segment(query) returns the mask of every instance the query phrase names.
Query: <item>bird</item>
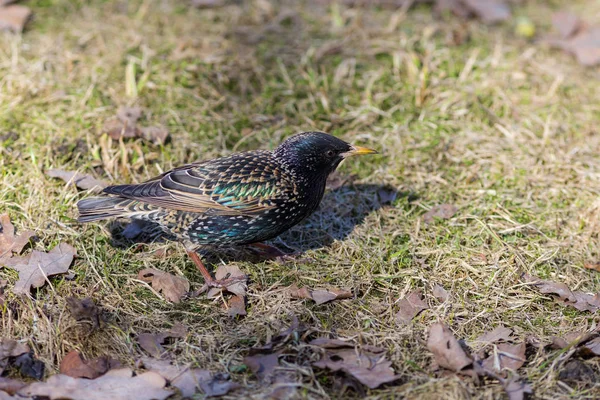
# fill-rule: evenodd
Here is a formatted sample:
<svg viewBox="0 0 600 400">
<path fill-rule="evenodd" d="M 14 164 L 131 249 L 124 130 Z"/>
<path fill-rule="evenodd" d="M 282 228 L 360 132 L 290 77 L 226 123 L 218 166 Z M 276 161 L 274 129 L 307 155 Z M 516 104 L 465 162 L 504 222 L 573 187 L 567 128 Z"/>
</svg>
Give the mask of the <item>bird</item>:
<svg viewBox="0 0 600 400">
<path fill-rule="evenodd" d="M 299 223 L 317 209 L 324 195 L 327 179 L 343 160 L 351 156 L 377 153 L 377 150 L 350 144 L 328 133 L 311 131 L 298 133 L 289 137 L 273 150 L 257 150 L 235 153 L 224 157 L 195 162 L 177 167 L 143 183 L 115 185 L 104 188 L 102 196 L 83 199 L 77 203 L 79 214 L 78 221 L 84 223 L 112 218 L 124 218 L 147 221 L 157 224 L 168 236 L 182 243 L 209 287 L 225 287 L 233 283 L 230 279 L 215 280 L 205 266 L 196 251 L 205 246 L 219 247 L 228 246 L 253 245 L 263 249 L 271 248 L 262 242 L 274 238 Z"/>
</svg>

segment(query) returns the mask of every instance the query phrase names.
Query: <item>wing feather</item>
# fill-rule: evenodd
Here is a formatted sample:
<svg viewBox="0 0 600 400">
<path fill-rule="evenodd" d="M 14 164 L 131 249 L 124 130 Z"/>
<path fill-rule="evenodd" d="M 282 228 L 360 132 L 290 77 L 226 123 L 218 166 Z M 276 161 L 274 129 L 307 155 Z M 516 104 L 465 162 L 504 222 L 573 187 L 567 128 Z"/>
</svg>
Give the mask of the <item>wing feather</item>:
<svg viewBox="0 0 600 400">
<path fill-rule="evenodd" d="M 293 182 L 277 169 L 277 165 L 270 152 L 258 151 L 238 154 L 214 160 L 186 165 L 172 170 L 143 183 L 135 185 L 119 185 L 106 188 L 104 192 L 135 200 L 165 208 L 198 213 L 208 212 L 223 215 L 257 214 L 274 207 L 277 200 L 286 200 L 294 189 Z"/>
</svg>

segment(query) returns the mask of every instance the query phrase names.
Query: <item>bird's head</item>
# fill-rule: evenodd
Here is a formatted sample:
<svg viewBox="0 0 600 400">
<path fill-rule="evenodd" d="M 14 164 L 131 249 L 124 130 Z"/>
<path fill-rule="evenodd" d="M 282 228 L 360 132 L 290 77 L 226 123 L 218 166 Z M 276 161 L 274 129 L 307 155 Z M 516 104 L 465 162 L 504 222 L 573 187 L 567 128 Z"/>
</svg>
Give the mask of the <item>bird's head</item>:
<svg viewBox="0 0 600 400">
<path fill-rule="evenodd" d="M 371 149 L 350 144 L 331 135 L 321 132 L 304 132 L 292 136 L 283 142 L 274 152 L 277 157 L 298 172 L 306 172 L 314 174 L 327 176 L 337 168 L 341 161 L 350 156 L 378 153 Z"/>
</svg>

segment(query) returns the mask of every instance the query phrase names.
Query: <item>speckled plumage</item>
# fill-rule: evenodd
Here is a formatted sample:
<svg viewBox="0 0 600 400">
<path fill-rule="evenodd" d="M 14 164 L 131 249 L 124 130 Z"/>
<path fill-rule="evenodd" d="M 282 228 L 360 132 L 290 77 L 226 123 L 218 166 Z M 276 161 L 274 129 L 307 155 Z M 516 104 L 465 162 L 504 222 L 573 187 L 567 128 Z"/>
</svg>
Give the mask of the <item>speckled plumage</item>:
<svg viewBox="0 0 600 400">
<path fill-rule="evenodd" d="M 273 151 L 260 150 L 233 154 L 229 156 L 211 160 L 198 162 L 176 168 L 146 182 L 135 185 L 121 185 L 108 187 L 103 191 L 111 197 L 90 198 L 78 202 L 81 223 L 112 217 L 126 217 L 151 221 L 158 224 L 163 230 L 189 246 L 214 245 L 218 246 L 251 244 L 273 238 L 295 225 L 315 210 L 323 197 L 327 177 L 346 156 L 354 154 L 367 154 L 374 151 L 349 145 L 341 140 L 321 132 L 309 132 L 295 135 L 285 141 Z"/>
</svg>

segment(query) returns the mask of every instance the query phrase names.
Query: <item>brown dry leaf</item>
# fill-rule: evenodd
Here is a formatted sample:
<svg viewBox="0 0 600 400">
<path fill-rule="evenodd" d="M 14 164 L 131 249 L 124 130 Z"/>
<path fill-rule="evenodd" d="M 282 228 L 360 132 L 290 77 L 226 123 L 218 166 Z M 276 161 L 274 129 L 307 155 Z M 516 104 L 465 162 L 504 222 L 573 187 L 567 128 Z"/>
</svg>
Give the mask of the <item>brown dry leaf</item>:
<svg viewBox="0 0 600 400">
<path fill-rule="evenodd" d="M 568 384 L 589 383 L 597 382 L 598 378 L 594 368 L 593 368 L 588 364 L 580 360 L 572 359 L 567 362 L 559 371 L 558 380 L 565 382 Z"/>
<path fill-rule="evenodd" d="M 279 365 L 278 358 L 282 351 L 272 353 L 268 354 L 258 354 L 246 356 L 243 361 L 246 366 L 257 376 L 259 380 L 263 380 L 267 378 L 272 376 L 274 371 Z"/>
<path fill-rule="evenodd" d="M 509 19 L 511 15 L 511 12 L 509 7 L 504 0 L 461 0 L 470 10 L 473 13 L 485 23 L 490 24 L 501 22 Z"/>
<path fill-rule="evenodd" d="M 234 317 L 239 315 L 242 316 L 248 315 L 247 314 L 245 307 L 246 306 L 245 302 L 245 298 L 242 296 L 236 295 L 230 298 L 227 304 L 228 304 L 228 308 L 227 312 L 230 316 Z"/>
<path fill-rule="evenodd" d="M 30 351 L 30 347 L 25 344 L 20 343 L 12 339 L 0 338 L 0 375 L 2 373 L 8 364 L 8 357 L 17 357 Z"/>
<path fill-rule="evenodd" d="M 211 288 L 207 294 L 207 297 L 212 298 L 218 297 L 223 290 L 224 289 L 229 292 L 242 297 L 246 295 L 247 284 L 246 286 L 247 277 L 236 265 L 232 264 L 228 265 L 223 265 L 219 266 L 215 272 L 215 278 L 218 280 L 233 278 L 239 278 L 240 280 L 223 288 Z"/>
<path fill-rule="evenodd" d="M 67 185 L 74 184 L 79 188 L 85 190 L 100 191 L 109 184 L 101 180 L 95 178 L 89 174 L 84 174 L 74 171 L 67 171 L 60 169 L 51 169 L 46 171 L 46 175 L 55 178 L 61 179 L 67 183 Z"/>
<path fill-rule="evenodd" d="M 435 360 L 439 366 L 457 372 L 472 364 L 472 360 L 465 352 L 448 327 L 441 323 L 435 323 L 430 327 L 427 347 L 434 355 Z"/>
<path fill-rule="evenodd" d="M 158 126 L 142 127 L 138 127 L 137 123 L 143 112 L 141 108 L 137 107 L 124 107 L 119 108 L 116 115 L 116 118 L 106 121 L 101 133 L 107 133 L 112 139 L 117 140 L 121 138 L 132 138 L 139 137 L 157 144 L 165 144 L 169 137 L 169 131 L 164 127 Z"/>
<path fill-rule="evenodd" d="M 15 236 L 15 231 L 14 227 L 10 221 L 9 215 L 5 213 L 0 215 L 0 260 L 5 257 L 10 257 L 12 253 L 19 254 L 28 243 L 32 236 L 34 236 L 34 232 L 29 230 Z"/>
<path fill-rule="evenodd" d="M 66 273 L 76 254 L 76 249 L 65 243 L 61 243 L 47 253 L 35 250 L 31 254 L 24 257 L 14 257 L 2 261 L 2 265 L 19 271 L 19 279 L 15 284 L 13 291 L 19 294 L 29 293 L 32 287 L 37 288 L 42 286 L 46 283 L 47 277 L 58 274 Z"/>
<path fill-rule="evenodd" d="M 584 263 L 584 267 L 587 269 L 595 270 L 600 272 L 600 262 L 596 261 L 592 261 L 594 262 L 588 262 Z"/>
<path fill-rule="evenodd" d="M 298 288 L 295 284 L 287 288 L 291 298 L 305 299 L 309 299 L 314 300 L 317 305 L 320 305 L 333 300 L 342 299 L 352 298 L 352 291 L 345 289 L 334 288 L 324 289 L 319 289 L 313 290 L 306 287 Z"/>
<path fill-rule="evenodd" d="M 327 368 L 334 371 L 343 371 L 356 379 L 363 384 L 372 389 L 379 387 L 380 385 L 394 381 L 402 377 L 395 374 L 390 361 L 386 360 L 382 349 L 371 346 L 365 346 L 360 350 L 354 347 L 352 343 L 327 339 L 318 339 L 310 342 L 311 345 L 322 347 L 325 349 L 325 353 L 321 360 L 313 363 L 313 366 L 320 368 Z M 335 346 L 336 341 L 339 345 Z"/>
<path fill-rule="evenodd" d="M 182 277 L 180 277 L 152 268 L 147 268 L 138 272 L 138 279 L 151 284 L 154 289 L 158 292 L 162 292 L 166 299 L 174 303 L 179 303 L 181 299 L 189 290 L 190 286 L 188 280 Z"/>
<path fill-rule="evenodd" d="M 561 38 L 565 39 L 575 34 L 582 26 L 583 21 L 576 15 L 572 13 L 565 11 L 560 11 L 553 14 L 552 19 L 552 23 L 555 28 L 559 31 Z"/>
<path fill-rule="evenodd" d="M 517 370 L 525 363 L 525 356 L 526 344 L 524 342 L 516 345 L 505 343 L 500 343 L 491 355 L 483 361 L 483 367 L 490 370 L 494 370 L 500 372 L 506 368 L 508 369 Z"/>
<path fill-rule="evenodd" d="M 104 374 L 111 369 L 120 367 L 120 363 L 117 361 L 105 356 L 89 360 L 84 360 L 79 352 L 75 350 L 71 350 L 63 359 L 59 369 L 60 373 L 75 378 L 83 378 L 94 379 Z"/>
<path fill-rule="evenodd" d="M 428 308 L 427 303 L 423 301 L 423 295 L 421 290 L 414 290 L 399 302 L 399 310 L 395 318 L 398 323 L 403 324 L 407 324 L 422 311 Z"/>
<path fill-rule="evenodd" d="M 525 398 L 525 394 L 532 394 L 533 392 L 531 385 L 525 382 L 523 382 L 519 376 L 514 373 L 510 378 L 500 381 L 504 389 L 508 396 L 508 400 L 522 400 Z"/>
<path fill-rule="evenodd" d="M 169 136 L 169 131 L 165 127 L 157 126 L 151 126 L 149 127 L 144 127 L 140 129 L 140 137 L 141 137 L 157 145 L 165 144 Z"/>
<path fill-rule="evenodd" d="M 591 340 L 587 342 L 582 346 L 583 352 L 584 353 L 588 353 L 588 355 L 596 356 L 600 356 L 600 337 Z"/>
<path fill-rule="evenodd" d="M 512 330 L 508 328 L 502 326 L 498 326 L 498 327 L 491 331 L 483 334 L 476 339 L 476 342 L 495 343 L 499 341 L 505 341 L 510 340 L 510 336 L 512 335 Z"/>
<path fill-rule="evenodd" d="M 116 119 L 112 119 L 106 122 L 103 128 L 103 133 L 107 133 L 112 139 L 117 140 L 122 137 L 127 138 L 139 137 L 141 135 L 141 131 L 137 127 L 137 122 L 143 113 L 140 107 L 120 107 L 117 112 Z"/>
<path fill-rule="evenodd" d="M 143 333 L 138 335 L 138 344 L 145 350 L 154 357 L 160 358 L 165 349 L 161 346 L 167 338 L 183 338 L 187 333 L 187 328 L 180 323 L 176 323 L 169 331 L 154 334 L 148 333 Z"/>
<path fill-rule="evenodd" d="M 3 400 L 2 393 L 5 392 L 9 395 L 13 395 L 28 384 L 19 380 L 2 377 L 0 375 L 0 400 Z"/>
<path fill-rule="evenodd" d="M 440 285 L 435 285 L 432 291 L 433 296 L 439 301 L 441 302 L 445 302 L 449 297 L 449 293 Z"/>
<path fill-rule="evenodd" d="M 557 302 L 571 306 L 581 311 L 589 311 L 594 312 L 600 309 L 600 293 L 593 295 L 578 291 L 571 291 L 566 284 L 541 279 L 537 277 L 527 274 L 523 274 L 522 279 L 526 282 L 537 288 L 541 293 L 548 294 L 554 294 L 558 295 Z"/>
<path fill-rule="evenodd" d="M 199 387 L 207 397 L 217 396 L 221 396 L 240 387 L 237 383 L 229 381 L 229 376 L 226 374 L 219 374 L 213 375 L 210 371 L 199 369 L 192 369 L 187 366 L 180 366 L 172 365 L 171 362 L 164 360 L 157 360 L 145 357 L 140 361 L 145 368 L 159 374 L 169 381 L 172 386 L 176 387 L 184 398 L 192 397 L 196 392 L 196 388 Z"/>
<path fill-rule="evenodd" d="M 491 24 L 501 22 L 506 20 L 511 17 L 511 12 L 505 0 L 437 0 L 436 3 L 435 8 L 437 12 L 450 11 L 456 15 L 465 18 L 475 16 L 482 20 L 484 23 Z"/>
<path fill-rule="evenodd" d="M 561 48 L 565 51 L 574 54 L 580 63 L 585 66 L 592 66 L 600 64 L 600 27 L 589 27 L 586 23 L 576 16 L 567 12 L 561 12 L 553 15 L 553 24 L 560 33 L 560 38 L 551 38 L 547 41 L 552 45 Z"/>
<path fill-rule="evenodd" d="M 97 379 L 91 380 L 80 378 L 74 378 L 61 374 L 52 376 L 45 382 L 36 382 L 20 390 L 18 394 L 24 396 L 32 396 L 47 397 L 51 400 L 129 400 L 133 399 L 140 400 L 163 400 L 172 395 L 172 391 L 165 389 L 166 380 L 156 372 L 148 372 L 133 376 L 133 371 L 126 368 L 112 370 Z"/>
<path fill-rule="evenodd" d="M 81 299 L 73 297 L 68 297 L 66 300 L 69 311 L 73 318 L 77 321 L 85 320 L 87 319 L 91 320 L 94 327 L 98 327 L 100 321 L 98 312 L 99 312 L 98 308 L 94 302 L 91 298 L 87 297 Z"/>
<path fill-rule="evenodd" d="M 436 218 L 445 219 L 449 219 L 455 215 L 458 210 L 456 206 L 448 204 L 442 204 L 432 208 L 428 212 L 424 214 L 423 218 L 424 222 L 428 224 L 434 222 Z"/>
<path fill-rule="evenodd" d="M 27 7 L 19 5 L 8 5 L 0 8 L 0 30 L 9 30 L 17 32 L 21 32 L 32 14 L 31 10 Z"/>
</svg>

